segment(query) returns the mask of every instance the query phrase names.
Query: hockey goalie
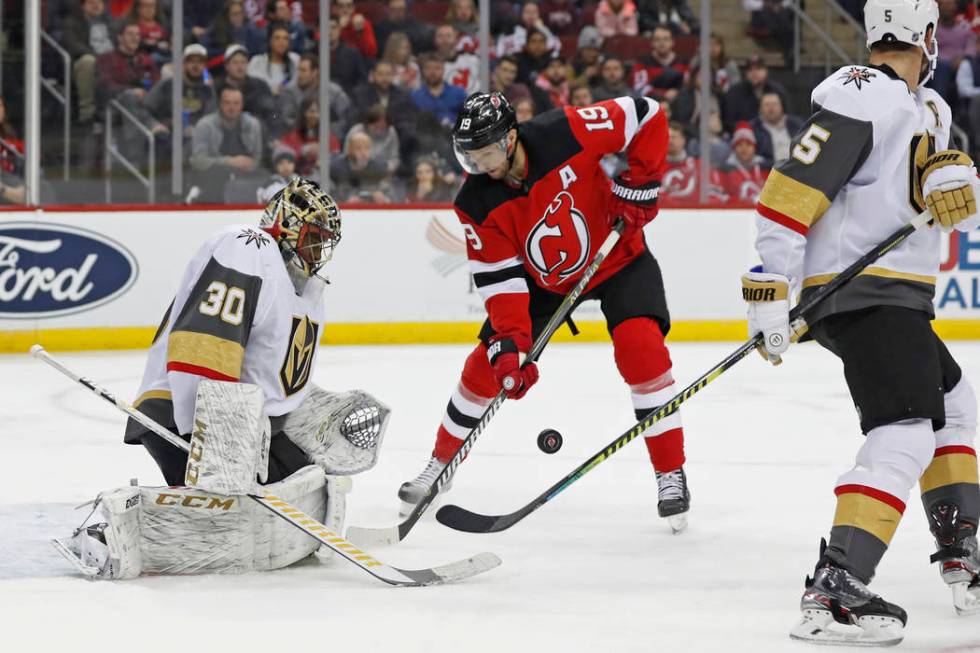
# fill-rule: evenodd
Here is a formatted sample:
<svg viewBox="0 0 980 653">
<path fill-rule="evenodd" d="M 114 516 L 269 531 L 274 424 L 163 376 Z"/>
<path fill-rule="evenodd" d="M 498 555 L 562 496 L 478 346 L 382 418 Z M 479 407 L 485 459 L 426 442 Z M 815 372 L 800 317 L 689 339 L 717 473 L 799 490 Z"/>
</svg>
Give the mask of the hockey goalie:
<svg viewBox="0 0 980 653">
<path fill-rule="evenodd" d="M 125 443 L 143 445 L 159 467 L 169 488 L 127 486 L 100 493 L 86 522 L 67 539 L 53 541 L 57 549 L 85 575 L 109 579 L 133 578 L 142 574 L 234 573 L 282 568 L 314 553 L 320 544 L 245 495 L 275 495 L 339 533 L 343 527 L 345 495 L 351 488 L 350 476 L 375 466 L 390 409 L 363 391 L 328 392 L 310 383 L 323 322 L 325 280 L 319 273 L 341 238 L 341 213 L 332 198 L 311 181 L 296 177 L 269 202 L 258 228 L 244 224 L 225 228 L 207 240 L 190 261 L 151 347 L 135 408 L 191 444 L 188 454 L 131 419 L 126 428 Z"/>
</svg>

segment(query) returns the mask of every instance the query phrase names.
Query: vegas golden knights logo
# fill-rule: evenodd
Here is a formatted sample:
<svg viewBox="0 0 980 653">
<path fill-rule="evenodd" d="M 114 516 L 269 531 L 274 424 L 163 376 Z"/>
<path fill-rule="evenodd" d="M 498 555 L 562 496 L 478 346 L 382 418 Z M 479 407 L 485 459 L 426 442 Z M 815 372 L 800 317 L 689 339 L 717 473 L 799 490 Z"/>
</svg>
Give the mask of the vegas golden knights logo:
<svg viewBox="0 0 980 653">
<path fill-rule="evenodd" d="M 284 392 L 287 397 L 301 390 L 308 382 L 312 367 L 313 355 L 318 339 L 319 324 L 306 317 L 293 316 L 289 341 L 284 362 L 280 372 L 280 379 Z"/>
</svg>

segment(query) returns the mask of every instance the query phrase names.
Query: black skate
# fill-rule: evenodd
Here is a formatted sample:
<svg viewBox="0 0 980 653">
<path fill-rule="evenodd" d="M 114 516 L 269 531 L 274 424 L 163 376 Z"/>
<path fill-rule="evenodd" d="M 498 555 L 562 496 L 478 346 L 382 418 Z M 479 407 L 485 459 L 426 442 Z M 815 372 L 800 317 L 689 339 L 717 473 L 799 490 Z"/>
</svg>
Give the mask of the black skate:
<svg viewBox="0 0 980 653">
<path fill-rule="evenodd" d="M 978 526 L 966 520 L 961 519 L 957 504 L 950 502 L 944 502 L 933 505 L 929 512 L 930 529 L 936 539 L 938 551 L 930 557 L 930 562 L 940 562 L 940 573 L 943 580 L 950 586 L 953 596 L 954 608 L 959 615 L 980 614 L 980 554 L 976 535 Z"/>
<path fill-rule="evenodd" d="M 658 485 L 658 513 L 660 517 L 667 518 L 673 532 L 678 534 L 688 526 L 687 515 L 690 508 L 690 493 L 687 486 L 686 475 L 682 468 L 669 472 L 655 472 Z"/>
<path fill-rule="evenodd" d="M 886 601 L 869 590 L 863 582 L 845 569 L 829 564 L 817 568 L 813 578 L 807 578 L 801 604 L 802 619 L 790 632 L 791 638 L 820 644 L 862 646 L 893 646 L 902 641 L 907 620 L 906 612 L 900 607 Z"/>
</svg>

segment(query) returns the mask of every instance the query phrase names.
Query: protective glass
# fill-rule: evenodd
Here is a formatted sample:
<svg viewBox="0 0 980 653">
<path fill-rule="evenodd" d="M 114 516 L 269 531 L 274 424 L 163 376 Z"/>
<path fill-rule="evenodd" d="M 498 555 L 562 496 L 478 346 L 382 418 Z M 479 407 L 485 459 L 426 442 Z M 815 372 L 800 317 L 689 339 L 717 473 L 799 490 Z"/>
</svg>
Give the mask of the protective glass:
<svg viewBox="0 0 980 653">
<path fill-rule="evenodd" d="M 472 174 L 483 174 L 502 165 L 507 160 L 507 137 L 505 136 L 497 142 L 474 150 L 465 150 L 454 139 L 454 150 L 457 160 L 466 172 Z"/>
</svg>

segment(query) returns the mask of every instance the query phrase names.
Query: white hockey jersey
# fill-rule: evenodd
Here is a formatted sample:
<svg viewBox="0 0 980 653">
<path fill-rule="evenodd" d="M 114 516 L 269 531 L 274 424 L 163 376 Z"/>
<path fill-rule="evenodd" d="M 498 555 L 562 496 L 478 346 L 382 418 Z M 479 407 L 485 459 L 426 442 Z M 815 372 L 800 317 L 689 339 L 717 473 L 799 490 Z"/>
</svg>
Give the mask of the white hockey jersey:
<svg viewBox="0 0 980 653">
<path fill-rule="evenodd" d="M 757 248 L 765 272 L 785 274 L 804 295 L 820 287 L 925 209 L 919 179 L 924 161 L 931 153 L 948 148 L 951 110 L 934 90 L 920 87 L 912 94 L 905 82 L 888 66 L 845 66 L 823 81 L 812 93 L 813 114 L 793 140 L 790 158 L 772 170 L 757 204 Z M 812 323 L 826 315 L 882 304 L 902 306 L 934 314 L 932 301 L 940 262 L 939 228 L 922 228 L 822 303 L 808 319 Z M 957 226 L 965 230 L 976 227 L 976 218 Z"/>
<path fill-rule="evenodd" d="M 323 281 L 315 277 L 308 281 L 301 296 L 297 294 L 274 239 L 254 226 L 238 225 L 221 230 L 202 245 L 186 268 L 173 301 L 151 346 L 136 406 L 150 416 L 176 426 L 181 434 L 191 433 L 197 385 L 203 378 L 255 384 L 264 391 L 266 416 L 282 416 L 297 408 L 309 390 L 308 382 L 315 362 L 325 314 Z M 139 443 L 139 427 L 132 421 L 126 435 L 126 442 Z"/>
</svg>

